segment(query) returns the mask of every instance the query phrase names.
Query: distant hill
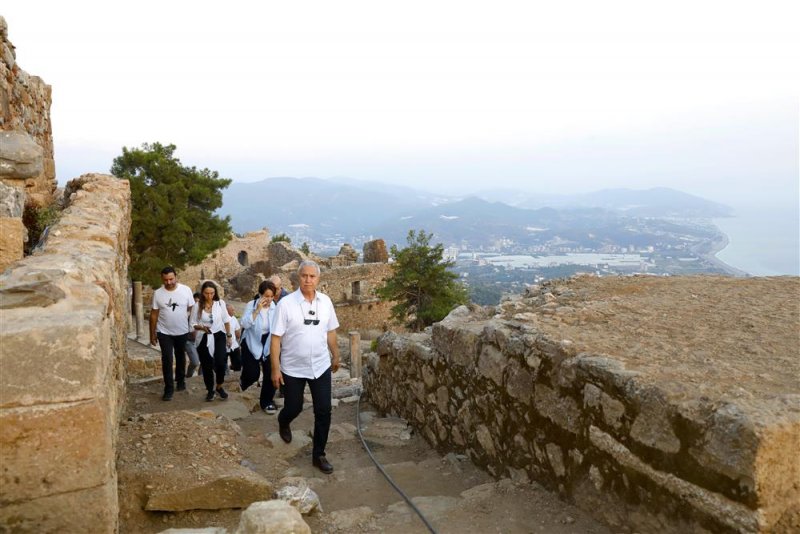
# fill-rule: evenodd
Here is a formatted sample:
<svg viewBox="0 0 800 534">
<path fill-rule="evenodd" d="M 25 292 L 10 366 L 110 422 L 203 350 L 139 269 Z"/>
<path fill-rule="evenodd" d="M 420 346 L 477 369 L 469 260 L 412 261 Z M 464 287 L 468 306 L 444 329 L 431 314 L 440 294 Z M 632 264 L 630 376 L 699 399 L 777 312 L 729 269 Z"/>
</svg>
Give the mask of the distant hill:
<svg viewBox="0 0 800 534">
<path fill-rule="evenodd" d="M 705 199 L 667 188 L 642 190 L 610 189 L 579 195 L 543 197 L 515 190 L 493 190 L 484 192 L 485 196 L 513 197 L 514 205 L 473 196 L 468 198 L 448 197 L 406 187 L 340 178 L 325 180 L 314 178 L 270 178 L 259 182 L 246 183 L 234 182 L 224 193 L 222 215 L 231 215 L 234 231 L 241 233 L 266 227 L 274 234 L 282 232 L 320 242 L 358 241 L 366 236 L 382 237 L 389 243 L 403 244 L 409 229 L 421 229 L 436 234 L 436 241 L 463 246 L 477 246 L 506 238 L 518 243 L 534 244 L 549 240 L 584 243 L 595 246 L 629 240 L 620 230 L 631 218 L 711 218 L 731 215 L 730 208 Z"/>
<path fill-rule="evenodd" d="M 511 189 L 490 190 L 482 191 L 477 195 L 490 200 L 504 201 L 516 207 L 535 208 L 547 207 L 558 208 L 601 208 L 625 213 L 630 216 L 653 217 L 703 218 L 726 217 L 734 215 L 732 208 L 700 197 L 669 188 L 662 187 L 642 190 L 626 189 L 606 189 L 584 194 L 566 195 L 543 195 Z"/>
</svg>

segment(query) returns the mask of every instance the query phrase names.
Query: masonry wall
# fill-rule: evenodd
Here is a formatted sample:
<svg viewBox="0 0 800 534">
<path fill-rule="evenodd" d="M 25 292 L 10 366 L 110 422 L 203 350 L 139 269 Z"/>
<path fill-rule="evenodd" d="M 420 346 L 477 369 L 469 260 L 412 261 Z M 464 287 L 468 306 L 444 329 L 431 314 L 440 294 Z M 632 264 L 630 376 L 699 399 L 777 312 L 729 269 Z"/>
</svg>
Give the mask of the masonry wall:
<svg viewBox="0 0 800 534">
<path fill-rule="evenodd" d="M 5 19 L 0 15 L 0 130 L 27 134 L 41 150 L 41 161 L 35 164 L 35 172 L 18 172 L 26 167 L 28 156 L 17 152 L 12 157 L 11 166 L 21 166 L 17 169 L 10 169 L 7 174 L 0 164 L 0 180 L 24 191 L 26 196 L 26 202 L 36 206 L 47 206 L 53 202 L 53 195 L 56 189 L 54 154 L 50 111 L 52 91 L 50 86 L 37 76 L 30 75 L 20 68 L 16 61 L 15 49 L 8 37 L 8 29 Z"/>
<path fill-rule="evenodd" d="M 366 396 L 379 410 L 406 418 L 438 450 L 463 452 L 493 475 L 537 480 L 614 527 L 646 532 L 796 532 L 800 524 L 800 470 L 796 455 L 800 441 L 800 406 L 795 389 L 796 376 L 783 381 L 787 386 L 759 400 L 750 376 L 770 380 L 763 371 L 777 365 L 786 373 L 795 374 L 797 364 L 783 365 L 796 357 L 797 305 L 790 304 L 798 289 L 797 280 L 773 284 L 783 303 L 764 302 L 775 328 L 772 337 L 785 337 L 775 360 L 753 365 L 752 375 L 741 375 L 737 385 L 725 385 L 724 377 L 693 369 L 688 375 L 700 380 L 652 380 L 659 372 L 680 376 L 685 365 L 676 358 L 672 366 L 633 369 L 610 355 L 580 351 L 571 340 L 555 336 L 539 322 L 540 317 L 524 308 L 506 316 L 458 309 L 427 334 L 399 336 L 389 332 L 380 338 L 377 354 L 369 355 L 364 378 Z M 704 390 L 703 382 L 717 382 L 736 394 L 716 397 Z M 752 341 L 764 344 L 766 333 L 750 323 Z M 683 353 L 687 361 L 706 348 L 702 344 Z M 632 282 L 618 294 L 646 290 Z M 557 303 L 546 309 L 551 317 L 564 307 Z M 747 339 L 742 338 L 741 351 L 753 351 Z M 696 288 L 684 287 L 687 296 L 698 297 Z M 618 297 L 614 305 L 626 306 L 625 298 Z M 674 343 L 681 349 L 681 338 L 676 336 Z M 626 340 L 636 347 L 637 339 Z"/>
<path fill-rule="evenodd" d="M 118 523 L 117 484 L 115 461 L 118 427 L 124 400 L 125 374 L 127 245 L 130 225 L 130 193 L 128 183 L 109 176 L 92 174 L 80 177 L 68 184 L 69 205 L 51 231 L 43 251 L 12 264 L 0 277 L 0 463 L 0 532 L 116 532 Z"/>
<path fill-rule="evenodd" d="M 380 301 L 375 291 L 391 273 L 391 265 L 383 263 L 369 263 L 330 268 L 322 271 L 319 289 L 331 298 L 334 304 L 340 325 L 339 331 L 340 335 L 357 330 L 368 336 L 370 332 L 386 330 L 391 324 L 390 309 L 393 303 Z"/>
</svg>

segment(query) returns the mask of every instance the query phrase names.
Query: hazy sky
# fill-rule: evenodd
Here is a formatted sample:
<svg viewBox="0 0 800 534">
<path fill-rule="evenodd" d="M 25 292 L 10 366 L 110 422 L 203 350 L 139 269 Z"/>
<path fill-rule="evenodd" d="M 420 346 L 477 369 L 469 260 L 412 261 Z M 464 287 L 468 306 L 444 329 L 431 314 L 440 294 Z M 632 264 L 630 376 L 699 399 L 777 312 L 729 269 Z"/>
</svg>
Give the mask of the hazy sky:
<svg viewBox="0 0 800 534">
<path fill-rule="evenodd" d="M 251 181 L 273 176 L 337 176 L 400 183 L 436 190 L 475 190 L 491 187 L 518 187 L 550 193 L 588 191 L 609 187 L 672 187 L 727 203 L 798 203 L 800 59 L 799 1 L 606 1 L 422 1 L 186 2 L 12 1 L 1 6 L 20 67 L 53 85 L 52 113 L 58 177 L 62 182 L 86 171 L 106 171 L 122 147 L 153 141 L 176 144 L 183 163 L 211 168 L 234 180 Z"/>
</svg>

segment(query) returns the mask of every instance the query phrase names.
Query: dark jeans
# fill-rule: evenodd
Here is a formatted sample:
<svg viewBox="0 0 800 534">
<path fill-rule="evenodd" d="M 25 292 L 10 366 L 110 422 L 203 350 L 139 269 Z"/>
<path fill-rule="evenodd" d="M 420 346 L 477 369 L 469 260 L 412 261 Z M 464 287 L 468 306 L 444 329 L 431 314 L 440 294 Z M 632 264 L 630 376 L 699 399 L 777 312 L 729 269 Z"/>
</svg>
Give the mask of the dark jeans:
<svg viewBox="0 0 800 534">
<path fill-rule="evenodd" d="M 330 368 L 317 379 L 310 379 L 293 377 L 282 373 L 285 386 L 284 393 L 284 407 L 278 415 L 278 421 L 281 426 L 288 426 L 302 411 L 305 386 L 307 382 L 313 399 L 314 420 L 314 426 L 312 458 L 316 458 L 325 454 L 325 447 L 327 443 L 331 420 L 332 373 Z"/>
<path fill-rule="evenodd" d="M 161 352 L 162 373 L 164 382 L 164 393 L 170 393 L 174 392 L 175 382 L 180 386 L 185 384 L 186 359 L 185 346 L 188 334 L 178 335 L 177 336 L 164 334 L 158 332 L 157 337 Z M 174 380 L 173 377 L 173 353 L 174 357 Z"/>
<path fill-rule="evenodd" d="M 226 339 L 226 335 L 225 330 L 211 334 L 214 336 L 214 353 L 213 358 L 209 351 L 207 345 L 207 338 L 208 334 L 203 334 L 201 341 L 198 347 L 198 352 L 203 373 L 203 377 L 206 388 L 210 392 L 215 390 L 215 374 L 216 376 L 216 385 L 221 386 L 224 382 L 224 377 L 227 364 Z"/>
<path fill-rule="evenodd" d="M 260 406 L 262 410 L 268 405 L 273 403 L 276 390 L 272 384 L 271 379 L 271 364 L 269 356 L 264 357 L 260 360 L 257 360 L 247 346 L 247 343 L 243 341 L 241 346 L 242 350 L 242 372 L 240 380 L 240 385 L 243 392 L 252 385 L 257 382 L 263 370 L 263 378 L 260 396 Z M 268 335 L 264 334 L 262 337 L 261 346 L 265 343 Z"/>
</svg>

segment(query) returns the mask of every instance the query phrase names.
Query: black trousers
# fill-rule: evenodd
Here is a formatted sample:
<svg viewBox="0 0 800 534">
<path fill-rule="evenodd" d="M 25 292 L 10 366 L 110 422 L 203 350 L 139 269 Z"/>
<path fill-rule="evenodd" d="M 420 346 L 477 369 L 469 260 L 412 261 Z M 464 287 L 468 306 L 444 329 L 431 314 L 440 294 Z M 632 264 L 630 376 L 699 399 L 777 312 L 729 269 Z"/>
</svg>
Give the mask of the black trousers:
<svg viewBox="0 0 800 534">
<path fill-rule="evenodd" d="M 162 373 L 164 382 L 164 393 L 174 393 L 175 381 L 179 385 L 185 385 L 186 360 L 185 345 L 188 334 L 176 335 L 168 335 L 157 331 L 157 336 L 161 352 Z M 173 376 L 173 353 L 175 367 Z"/>
<path fill-rule="evenodd" d="M 216 378 L 216 385 L 222 385 L 224 382 L 224 377 L 227 364 L 226 339 L 226 335 L 225 330 L 211 334 L 214 336 L 214 355 L 210 355 L 207 345 L 207 336 L 210 334 L 203 334 L 198 350 L 205 386 L 209 392 L 215 390 L 215 376 Z"/>
<path fill-rule="evenodd" d="M 242 371 L 240 379 L 240 385 L 243 392 L 257 381 L 263 371 L 263 377 L 260 398 L 260 406 L 262 410 L 268 405 L 273 403 L 276 390 L 271 381 L 271 364 L 269 356 L 263 357 L 259 360 L 255 358 L 247 345 L 246 340 L 241 343 L 242 353 Z M 261 347 L 265 344 L 268 334 L 263 334 L 261 340 Z"/>
<path fill-rule="evenodd" d="M 325 454 L 325 449 L 327 442 L 331 420 L 331 408 L 332 378 L 331 367 L 317 379 L 298 378 L 282 373 L 285 386 L 284 393 L 284 407 L 277 416 L 280 426 L 288 426 L 302 411 L 305 386 L 307 382 L 312 396 L 314 415 L 314 426 L 312 458 L 316 458 Z"/>
</svg>

